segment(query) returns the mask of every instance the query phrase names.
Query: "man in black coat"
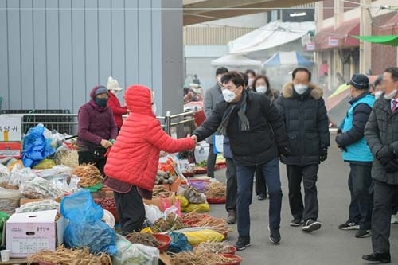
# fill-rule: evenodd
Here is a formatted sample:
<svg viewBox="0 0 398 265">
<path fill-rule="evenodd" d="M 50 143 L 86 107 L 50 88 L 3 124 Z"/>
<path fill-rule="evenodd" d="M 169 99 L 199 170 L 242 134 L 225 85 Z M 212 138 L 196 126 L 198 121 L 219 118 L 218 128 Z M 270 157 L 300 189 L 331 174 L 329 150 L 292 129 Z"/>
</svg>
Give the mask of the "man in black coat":
<svg viewBox="0 0 398 265">
<path fill-rule="evenodd" d="M 291 152 L 288 156 L 282 156 L 282 162 L 287 165 L 287 171 L 289 186 L 289 201 L 292 215 L 294 219 L 291 222 L 291 226 L 297 227 L 303 224 L 302 231 L 307 232 L 311 232 L 319 229 L 322 225 L 318 220 L 318 200 L 316 183 L 318 176 L 318 171 L 319 163 L 325 161 L 327 157 L 327 149 L 330 144 L 329 122 L 326 113 L 325 103 L 322 97 L 322 90 L 314 85 L 310 84 L 311 74 L 307 68 L 296 68 L 292 73 L 292 82 L 285 85 L 282 92 L 282 96 L 277 99 L 275 104 L 282 115 L 285 122 L 286 130 L 288 136 L 289 148 Z M 301 181 L 303 184 L 305 193 L 304 206 L 303 206 L 301 190 Z"/>
<path fill-rule="evenodd" d="M 200 141 L 214 133 L 225 134 L 229 137 L 233 158 L 236 164 L 237 186 L 237 225 L 239 236 L 236 246 L 239 251 L 250 245 L 250 217 L 249 208 L 252 198 L 252 187 L 254 174 L 257 167 L 262 167 L 268 185 L 270 201 L 269 208 L 270 243 L 278 244 L 281 238 L 279 231 L 282 196 L 279 168 L 279 153 L 287 154 L 287 139 L 282 118 L 278 111 L 267 96 L 263 94 L 251 92 L 244 89 L 244 80 L 242 75 L 236 72 L 227 72 L 222 78 L 224 100 L 218 103 L 211 114 L 201 126 L 194 131 L 192 137 Z"/>
<path fill-rule="evenodd" d="M 369 255 L 364 255 L 362 258 L 369 261 L 378 261 L 382 263 L 391 263 L 389 238 L 390 234 L 390 225 L 394 196 L 398 189 L 398 111 L 396 110 L 398 103 L 398 67 L 388 68 L 384 71 L 382 82 L 384 93 L 375 103 L 368 122 L 365 127 L 365 137 L 374 157 L 372 171 L 372 178 L 374 179 L 373 198 L 372 229 L 372 237 L 373 253 Z"/>
</svg>

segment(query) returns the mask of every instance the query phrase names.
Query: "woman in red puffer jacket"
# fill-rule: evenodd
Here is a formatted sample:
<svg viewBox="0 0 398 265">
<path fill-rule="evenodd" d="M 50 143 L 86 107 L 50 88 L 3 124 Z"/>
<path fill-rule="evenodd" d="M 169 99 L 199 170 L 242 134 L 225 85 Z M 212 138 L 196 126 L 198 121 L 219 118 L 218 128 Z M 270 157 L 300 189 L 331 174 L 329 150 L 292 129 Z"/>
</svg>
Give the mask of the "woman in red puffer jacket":
<svg viewBox="0 0 398 265">
<path fill-rule="evenodd" d="M 130 114 L 124 123 L 118 136 L 107 157 L 107 161 L 104 170 L 107 177 L 103 183 L 114 191 L 116 205 L 123 233 L 127 233 L 140 230 L 145 220 L 145 208 L 141 198 L 151 199 L 158 166 L 159 152 L 163 150 L 169 153 L 174 153 L 185 150 L 190 150 L 194 149 L 196 142 L 191 138 L 177 139 L 173 139 L 162 130 L 161 126 L 154 113 L 154 103 L 153 94 L 149 88 L 141 85 L 133 85 L 127 89 L 124 98 Z"/>
</svg>

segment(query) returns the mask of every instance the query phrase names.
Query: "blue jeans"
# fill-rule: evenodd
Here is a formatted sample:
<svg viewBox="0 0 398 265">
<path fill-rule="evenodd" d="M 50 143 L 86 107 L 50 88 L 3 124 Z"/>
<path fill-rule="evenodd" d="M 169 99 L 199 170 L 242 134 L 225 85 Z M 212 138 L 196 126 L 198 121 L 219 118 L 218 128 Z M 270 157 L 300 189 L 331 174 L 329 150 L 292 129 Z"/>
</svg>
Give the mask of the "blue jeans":
<svg viewBox="0 0 398 265">
<path fill-rule="evenodd" d="M 238 232 L 240 237 L 246 237 L 250 236 L 250 213 L 249 209 L 252 199 L 252 188 L 254 175 L 256 171 L 256 166 L 246 166 L 238 165 L 236 166 L 237 184 L 237 224 Z M 269 226 L 271 230 L 279 229 L 282 200 L 282 194 L 279 170 L 279 159 L 276 158 L 260 166 L 257 166 L 261 168 L 267 184 L 269 196 Z"/>
</svg>

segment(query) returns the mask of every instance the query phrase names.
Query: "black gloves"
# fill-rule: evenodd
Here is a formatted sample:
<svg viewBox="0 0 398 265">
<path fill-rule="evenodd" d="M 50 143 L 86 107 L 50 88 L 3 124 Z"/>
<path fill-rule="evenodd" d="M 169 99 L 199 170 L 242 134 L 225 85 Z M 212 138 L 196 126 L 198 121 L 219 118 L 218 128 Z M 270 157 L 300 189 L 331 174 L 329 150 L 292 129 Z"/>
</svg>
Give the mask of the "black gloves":
<svg viewBox="0 0 398 265">
<path fill-rule="evenodd" d="M 287 156 L 291 154 L 291 153 L 290 149 L 286 146 L 280 146 L 278 147 L 279 155 L 282 155 Z"/>
<path fill-rule="evenodd" d="M 385 165 L 385 169 L 387 173 L 394 173 L 398 171 L 398 163 L 396 159 L 392 159 L 394 160 L 391 160 Z"/>
<path fill-rule="evenodd" d="M 336 142 L 341 151 L 347 151 L 346 146 L 342 146 L 341 143 L 341 133 L 337 134 L 337 135 L 335 139 Z"/>
<path fill-rule="evenodd" d="M 376 153 L 376 157 L 380 162 L 382 166 L 386 166 L 394 157 L 393 148 L 390 146 L 384 146 Z"/>
<path fill-rule="evenodd" d="M 326 161 L 327 157 L 327 148 L 323 148 L 322 150 L 321 148 L 320 155 L 320 162 L 322 162 Z"/>
</svg>

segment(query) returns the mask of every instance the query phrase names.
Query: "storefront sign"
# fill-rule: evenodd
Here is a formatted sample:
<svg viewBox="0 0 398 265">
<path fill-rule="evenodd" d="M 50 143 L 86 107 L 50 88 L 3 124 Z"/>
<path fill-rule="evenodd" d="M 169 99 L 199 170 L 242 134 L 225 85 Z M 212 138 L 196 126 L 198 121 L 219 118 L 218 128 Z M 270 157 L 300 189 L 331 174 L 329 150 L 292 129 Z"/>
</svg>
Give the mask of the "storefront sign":
<svg viewBox="0 0 398 265">
<path fill-rule="evenodd" d="M 339 44 L 339 39 L 337 38 L 329 37 L 328 42 L 330 47 L 331 46 L 338 46 Z"/>
</svg>

